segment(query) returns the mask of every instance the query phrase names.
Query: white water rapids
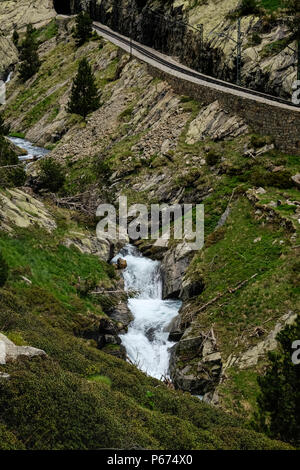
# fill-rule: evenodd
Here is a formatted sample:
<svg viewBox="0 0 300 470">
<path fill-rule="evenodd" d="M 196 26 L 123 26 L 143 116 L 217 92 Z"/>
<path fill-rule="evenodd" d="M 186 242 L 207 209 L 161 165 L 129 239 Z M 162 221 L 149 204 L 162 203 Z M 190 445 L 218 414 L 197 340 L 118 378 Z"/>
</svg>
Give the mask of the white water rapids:
<svg viewBox="0 0 300 470">
<path fill-rule="evenodd" d="M 19 157 L 19 160 L 22 161 L 32 160 L 33 157 L 42 157 L 48 154 L 50 151 L 46 149 L 35 145 L 29 141 L 25 139 L 17 137 L 9 137 L 9 140 L 16 145 L 22 149 L 26 150 L 27 154 Z"/>
<path fill-rule="evenodd" d="M 128 305 L 134 317 L 134 321 L 129 325 L 128 333 L 121 335 L 122 344 L 125 346 L 129 359 L 138 366 L 137 367 L 153 377 L 160 379 L 164 376 L 168 376 L 170 354 L 169 349 L 174 343 L 167 340 L 169 334 L 166 330 L 166 328 L 177 314 L 181 306 L 181 301 L 171 300 L 162 300 L 162 281 L 160 271 L 160 263 L 142 256 L 136 248 L 130 245 L 126 245 L 114 259 L 113 263 L 120 257 L 127 261 L 127 267 L 123 273 L 126 291 L 135 291 L 134 297 L 129 298 Z"/>
</svg>

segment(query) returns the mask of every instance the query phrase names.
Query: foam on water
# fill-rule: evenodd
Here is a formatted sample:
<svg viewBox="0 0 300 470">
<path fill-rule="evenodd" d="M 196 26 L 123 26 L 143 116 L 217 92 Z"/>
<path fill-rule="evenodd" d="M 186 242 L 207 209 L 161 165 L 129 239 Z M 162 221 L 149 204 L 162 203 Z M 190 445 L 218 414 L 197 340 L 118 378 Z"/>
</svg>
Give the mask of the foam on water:
<svg viewBox="0 0 300 470">
<path fill-rule="evenodd" d="M 129 299 L 128 305 L 134 317 L 134 321 L 129 326 L 127 334 L 121 336 L 122 342 L 126 349 L 128 357 L 142 370 L 148 374 L 159 379 L 168 374 L 170 354 L 169 349 L 174 343 L 168 341 L 168 333 L 166 328 L 174 317 L 177 315 L 181 305 L 181 301 L 171 300 L 162 300 L 162 282 L 160 270 L 160 263 L 142 256 L 135 247 L 128 245 L 114 258 L 114 262 L 121 257 L 127 261 L 127 267 L 123 273 L 126 291 L 134 290 L 135 296 Z"/>
</svg>

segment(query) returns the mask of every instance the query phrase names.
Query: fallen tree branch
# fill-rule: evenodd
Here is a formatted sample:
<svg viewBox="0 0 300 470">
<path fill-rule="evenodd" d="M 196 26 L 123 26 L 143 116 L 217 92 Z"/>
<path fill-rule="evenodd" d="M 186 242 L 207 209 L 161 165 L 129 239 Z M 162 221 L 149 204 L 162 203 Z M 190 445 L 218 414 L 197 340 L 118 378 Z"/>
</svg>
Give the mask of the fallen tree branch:
<svg viewBox="0 0 300 470">
<path fill-rule="evenodd" d="M 90 294 L 99 295 L 114 293 L 125 293 L 125 291 L 121 289 L 117 290 L 112 290 L 100 291 L 96 291 L 90 292 Z"/>
<path fill-rule="evenodd" d="M 13 168 L 18 167 L 24 165 L 23 163 L 18 163 L 20 164 L 10 165 L 0 166 L 0 169 L 5 168 Z"/>
</svg>

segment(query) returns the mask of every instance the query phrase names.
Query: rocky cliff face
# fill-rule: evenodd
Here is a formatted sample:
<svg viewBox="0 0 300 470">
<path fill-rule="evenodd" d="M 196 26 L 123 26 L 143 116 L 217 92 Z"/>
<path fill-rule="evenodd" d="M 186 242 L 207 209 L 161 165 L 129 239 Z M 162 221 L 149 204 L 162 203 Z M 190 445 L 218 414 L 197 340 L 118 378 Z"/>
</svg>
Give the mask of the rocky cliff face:
<svg viewBox="0 0 300 470">
<path fill-rule="evenodd" d="M 12 66 L 17 63 L 18 58 L 16 49 L 12 42 L 9 38 L 4 36 L 0 33 L 0 80 L 5 80 L 7 76 L 7 73 Z"/>
<path fill-rule="evenodd" d="M 86 0 L 71 0 L 70 4 L 72 12 L 76 13 L 82 9 L 88 10 L 94 19 L 108 25 L 113 29 L 124 34 L 132 37 L 143 44 L 153 47 L 169 55 L 178 57 L 181 62 L 199 71 L 229 81 L 235 82 L 237 74 L 236 59 L 237 22 L 228 18 L 228 14 L 236 8 L 239 2 L 235 0 L 222 0 L 218 2 L 218 9 L 215 1 L 197 2 L 192 8 L 189 2 L 184 1 L 156 2 L 149 0 L 142 1 Z M 242 69 L 241 74 L 242 84 L 251 88 L 287 98 L 291 96 L 292 84 L 296 79 L 296 66 L 297 58 L 295 42 L 285 40 L 289 34 L 287 28 L 280 22 L 265 18 L 261 19 L 250 16 L 243 18 L 241 22 L 242 42 Z M 203 38 L 199 29 L 199 25 L 203 25 Z"/>
<path fill-rule="evenodd" d="M 137 0 L 67 0 L 61 1 L 43 0 L 38 2 L 34 0 L 21 0 L 20 2 L 12 1 L 1 1 L 0 8 L 1 28 L 5 36 L 9 37 L 14 26 L 22 30 L 29 22 L 38 27 L 49 21 L 57 13 L 77 13 L 82 9 L 88 10 L 93 18 L 122 33 L 172 56 L 176 56 L 182 62 L 202 72 L 230 81 L 236 81 L 236 52 L 237 26 L 236 22 L 227 18 L 228 13 L 234 10 L 238 4 L 238 0 L 219 0 L 217 9 L 215 0 L 200 1 L 192 5 L 189 1 L 180 0 L 167 2 L 148 0 L 143 1 Z M 242 50 L 242 84 L 258 90 L 284 97 L 289 99 L 296 76 L 296 44 L 285 40 L 288 34 L 286 27 L 280 23 L 252 17 L 242 18 L 241 30 L 243 35 Z M 9 52 L 12 46 L 0 38 L 0 73 L 16 62 L 16 51 Z M 203 42 L 200 32 L 197 28 L 202 23 L 204 28 Z M 187 28 L 187 22 L 192 26 Z"/>
<path fill-rule="evenodd" d="M 13 0 L 9 1 L 0 1 L 0 15 L 1 29 L 4 34 L 9 35 L 11 34 L 14 27 L 20 30 L 24 29 L 29 22 L 36 27 L 40 27 L 44 25 L 48 22 L 55 16 L 55 12 L 52 0 Z"/>
<path fill-rule="evenodd" d="M 52 0 L 13 0 L 11 1 L 1 1 L 0 4 L 0 60 L 0 79 L 5 78 L 10 68 L 18 63 L 18 54 L 16 49 L 11 40 L 11 37 L 14 27 L 20 31 L 24 30 L 27 24 L 31 23 L 36 27 L 40 27 L 48 23 L 56 14 L 54 9 Z"/>
</svg>

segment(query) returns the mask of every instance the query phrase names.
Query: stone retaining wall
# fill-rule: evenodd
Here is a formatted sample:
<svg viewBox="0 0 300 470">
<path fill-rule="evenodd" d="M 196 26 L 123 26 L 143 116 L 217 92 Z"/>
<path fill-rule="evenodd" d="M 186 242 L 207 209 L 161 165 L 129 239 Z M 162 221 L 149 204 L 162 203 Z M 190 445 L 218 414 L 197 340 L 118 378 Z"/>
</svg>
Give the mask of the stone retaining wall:
<svg viewBox="0 0 300 470">
<path fill-rule="evenodd" d="M 153 76 L 166 80 L 172 87 L 176 93 L 189 96 L 196 100 L 208 105 L 217 99 L 225 111 L 242 117 L 255 133 L 272 136 L 275 144 L 278 149 L 294 154 L 300 155 L 300 110 L 289 109 L 264 102 L 260 102 L 253 99 L 217 89 L 209 85 L 203 85 L 174 76 L 147 63 L 149 73 Z"/>
</svg>

